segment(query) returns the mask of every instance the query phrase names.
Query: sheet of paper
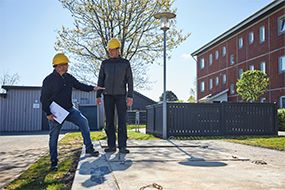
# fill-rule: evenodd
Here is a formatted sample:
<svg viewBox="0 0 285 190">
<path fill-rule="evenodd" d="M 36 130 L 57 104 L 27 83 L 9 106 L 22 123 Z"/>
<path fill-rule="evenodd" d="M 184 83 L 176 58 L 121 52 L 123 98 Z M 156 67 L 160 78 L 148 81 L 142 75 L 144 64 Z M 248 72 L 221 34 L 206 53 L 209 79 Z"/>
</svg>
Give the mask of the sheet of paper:
<svg viewBox="0 0 285 190">
<path fill-rule="evenodd" d="M 69 112 L 60 106 L 60 105 L 53 101 L 50 106 L 51 113 L 55 116 L 55 120 L 59 123 L 62 124 L 62 123 L 67 116 L 68 116 Z"/>
</svg>

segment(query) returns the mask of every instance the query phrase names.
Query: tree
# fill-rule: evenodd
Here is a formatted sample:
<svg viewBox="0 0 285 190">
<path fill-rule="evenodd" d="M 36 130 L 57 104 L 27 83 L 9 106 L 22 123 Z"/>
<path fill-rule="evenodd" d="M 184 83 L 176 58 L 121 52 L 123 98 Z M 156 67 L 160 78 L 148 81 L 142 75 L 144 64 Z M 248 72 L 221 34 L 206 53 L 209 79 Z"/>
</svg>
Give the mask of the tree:
<svg viewBox="0 0 285 190">
<path fill-rule="evenodd" d="M 192 87 L 190 90 L 190 96 L 187 101 L 187 102 L 191 103 L 195 103 L 196 102 L 196 98 L 195 97 L 196 93 L 194 89 Z"/>
<path fill-rule="evenodd" d="M 1 74 L 0 79 L 0 88 L 1 86 L 0 91 L 2 93 L 6 92 L 4 91 L 6 90 L 2 89 L 2 86 L 7 85 L 13 85 L 19 82 L 19 75 L 17 73 L 11 74 L 7 73 L 9 72 L 5 72 Z"/>
<path fill-rule="evenodd" d="M 243 73 L 241 79 L 238 80 L 236 84 L 237 88 L 237 93 L 241 96 L 244 101 L 254 102 L 258 101 L 261 95 L 268 89 L 269 83 L 269 79 L 267 75 L 261 71 L 259 70 L 254 70 L 252 71 L 250 70 Z"/>
<path fill-rule="evenodd" d="M 166 101 L 178 101 L 178 99 L 176 95 L 171 91 L 166 91 Z M 163 97 L 164 93 L 162 93 L 162 94 L 159 98 L 160 101 L 163 101 Z"/>
<path fill-rule="evenodd" d="M 147 75 L 148 65 L 154 63 L 156 59 L 162 56 L 163 44 L 163 36 L 159 26 L 159 21 L 152 16 L 156 13 L 164 10 L 176 12 L 176 10 L 170 8 L 174 0 L 59 0 L 62 4 L 64 8 L 68 9 L 71 13 L 74 19 L 74 28 L 69 28 L 63 27 L 58 33 L 57 41 L 55 45 L 56 50 L 65 51 L 75 60 L 71 66 L 71 71 L 82 80 L 91 83 L 98 77 L 98 72 L 101 61 L 107 58 L 107 43 L 111 38 L 116 37 L 120 39 L 122 43 L 121 52 L 123 57 L 130 60 L 134 75 L 134 83 L 136 88 L 142 89 L 146 87 L 149 82 Z M 175 20 L 171 20 L 172 28 L 168 31 L 167 46 L 168 53 L 184 41 L 185 41 L 190 34 L 182 35 L 182 31 L 175 28 Z"/>
</svg>

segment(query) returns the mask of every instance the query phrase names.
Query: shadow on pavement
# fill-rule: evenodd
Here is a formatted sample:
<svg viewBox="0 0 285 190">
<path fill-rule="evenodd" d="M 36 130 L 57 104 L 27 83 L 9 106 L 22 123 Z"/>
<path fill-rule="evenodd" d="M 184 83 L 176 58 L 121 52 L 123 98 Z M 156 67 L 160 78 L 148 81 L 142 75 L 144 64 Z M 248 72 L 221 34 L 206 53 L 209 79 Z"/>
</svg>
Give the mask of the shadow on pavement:
<svg viewBox="0 0 285 190">
<path fill-rule="evenodd" d="M 195 160 L 189 159 L 189 161 L 178 162 L 179 164 L 187 166 L 203 167 L 219 167 L 226 166 L 227 164 L 223 162 L 215 161 L 207 161 L 203 159 L 199 159 Z"/>
<path fill-rule="evenodd" d="M 125 160 L 125 154 L 122 154 L 118 153 L 115 155 L 110 154 L 112 153 L 107 153 L 103 154 L 99 154 L 101 155 L 93 161 L 86 161 L 81 164 L 79 174 L 84 175 L 90 175 L 90 178 L 89 178 L 82 183 L 82 186 L 90 188 L 91 187 L 102 184 L 105 182 L 108 182 L 110 187 L 113 186 L 117 186 L 117 183 L 112 174 L 113 171 L 123 171 L 127 169 L 132 165 L 132 161 L 130 160 Z M 88 157 L 82 157 L 81 160 L 83 160 Z"/>
</svg>

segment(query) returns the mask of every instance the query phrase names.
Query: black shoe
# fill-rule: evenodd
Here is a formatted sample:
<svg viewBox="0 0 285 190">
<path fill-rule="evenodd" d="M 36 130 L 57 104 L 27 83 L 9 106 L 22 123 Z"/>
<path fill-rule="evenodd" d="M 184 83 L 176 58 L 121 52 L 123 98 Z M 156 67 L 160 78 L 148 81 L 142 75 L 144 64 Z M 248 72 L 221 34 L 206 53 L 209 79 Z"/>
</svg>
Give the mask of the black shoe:
<svg viewBox="0 0 285 190">
<path fill-rule="evenodd" d="M 109 148 L 105 148 L 104 151 L 107 152 L 113 152 L 111 153 L 116 152 L 116 147 L 111 148 L 107 147 Z"/>
<path fill-rule="evenodd" d="M 90 154 L 91 156 L 98 157 L 99 156 L 99 152 L 93 149 L 88 149 L 87 151 L 86 149 L 86 154 Z"/>
<path fill-rule="evenodd" d="M 50 170 L 51 172 L 55 172 L 58 171 L 58 166 L 56 165 L 51 165 Z"/>
<path fill-rule="evenodd" d="M 124 147 L 125 148 L 120 148 L 119 151 L 119 153 L 126 154 L 130 153 L 130 151 Z"/>
</svg>

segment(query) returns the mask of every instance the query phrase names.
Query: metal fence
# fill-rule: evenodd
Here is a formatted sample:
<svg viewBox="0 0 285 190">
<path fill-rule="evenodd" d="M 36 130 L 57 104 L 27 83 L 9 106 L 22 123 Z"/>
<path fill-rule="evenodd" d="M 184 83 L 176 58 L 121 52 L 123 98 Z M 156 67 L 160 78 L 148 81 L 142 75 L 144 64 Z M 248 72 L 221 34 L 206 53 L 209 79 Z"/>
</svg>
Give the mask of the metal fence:
<svg viewBox="0 0 285 190">
<path fill-rule="evenodd" d="M 267 103 L 188 103 L 171 103 L 167 102 L 167 137 L 176 136 L 214 136 L 237 135 L 278 135 L 277 118 L 277 110 L 275 104 Z M 147 133 L 154 134 L 155 136 L 162 137 L 163 132 L 162 117 L 162 104 L 155 104 L 153 105 L 147 106 L 147 125 L 146 129 Z"/>
<path fill-rule="evenodd" d="M 133 110 L 128 110 L 127 115 L 127 123 L 130 124 L 136 124 L 145 125 L 146 123 L 146 111 L 142 110 L 139 111 L 138 118 L 136 114 L 137 112 Z"/>
</svg>

